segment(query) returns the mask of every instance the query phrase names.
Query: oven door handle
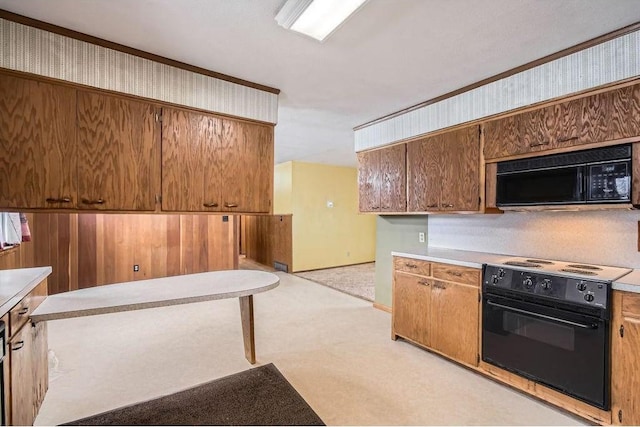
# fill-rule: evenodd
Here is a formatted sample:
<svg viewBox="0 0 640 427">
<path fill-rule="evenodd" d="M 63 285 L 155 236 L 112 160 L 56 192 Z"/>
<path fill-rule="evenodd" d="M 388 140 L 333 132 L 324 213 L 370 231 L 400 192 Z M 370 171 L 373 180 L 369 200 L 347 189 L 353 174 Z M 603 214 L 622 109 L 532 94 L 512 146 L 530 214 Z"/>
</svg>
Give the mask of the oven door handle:
<svg viewBox="0 0 640 427">
<path fill-rule="evenodd" d="M 528 315 L 556 322 L 578 327 L 586 329 L 598 329 L 598 324 L 594 323 L 586 325 L 581 323 L 574 322 L 550 316 L 524 310 L 500 304 L 495 303 L 487 299 L 487 305 L 493 306 L 511 311 Z"/>
</svg>

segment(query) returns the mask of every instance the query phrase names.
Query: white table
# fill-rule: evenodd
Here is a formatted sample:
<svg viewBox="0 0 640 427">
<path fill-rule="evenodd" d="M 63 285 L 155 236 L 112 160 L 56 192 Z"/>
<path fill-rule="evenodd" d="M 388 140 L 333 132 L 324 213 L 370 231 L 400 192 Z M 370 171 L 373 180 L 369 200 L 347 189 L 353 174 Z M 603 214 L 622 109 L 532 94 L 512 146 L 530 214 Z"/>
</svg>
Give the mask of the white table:
<svg viewBox="0 0 640 427">
<path fill-rule="evenodd" d="M 250 363 L 255 364 L 255 349 L 253 303 L 253 295 L 279 286 L 279 277 L 272 273 L 250 270 L 227 270 L 136 281 L 95 287 L 52 295 L 46 298 L 39 307 L 34 310 L 30 317 L 33 323 L 45 321 L 157 307 L 239 297 L 245 356 Z"/>
</svg>

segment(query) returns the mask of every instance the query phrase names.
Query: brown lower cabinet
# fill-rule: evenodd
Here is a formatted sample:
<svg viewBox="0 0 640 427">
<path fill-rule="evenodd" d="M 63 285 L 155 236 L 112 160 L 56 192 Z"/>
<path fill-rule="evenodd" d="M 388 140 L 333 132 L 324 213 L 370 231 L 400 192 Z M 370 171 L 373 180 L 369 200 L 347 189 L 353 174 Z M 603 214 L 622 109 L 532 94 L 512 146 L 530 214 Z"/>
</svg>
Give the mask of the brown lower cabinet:
<svg viewBox="0 0 640 427">
<path fill-rule="evenodd" d="M 448 264 L 425 261 L 401 257 L 393 257 L 392 340 L 400 337 L 425 348 L 447 357 L 489 377 L 599 424 L 640 425 L 640 294 L 613 291 L 611 411 L 605 411 L 568 396 L 548 387 L 480 360 L 481 307 L 480 296 L 481 270 Z"/>
<path fill-rule="evenodd" d="M 480 270 L 437 263 L 394 257 L 395 267 L 393 285 L 392 328 L 392 338 L 401 337 L 442 354 L 456 361 L 477 368 L 479 360 L 479 327 L 480 303 L 479 298 Z M 407 272 L 405 268 L 408 263 L 409 267 L 414 272 Z"/>
<path fill-rule="evenodd" d="M 5 418 L 7 425 L 32 425 L 43 401 L 48 387 L 47 332 L 46 323 L 40 323 L 32 325 L 30 321 L 23 322 L 19 329 L 14 332 L 10 325 L 15 322 L 13 316 L 7 315 L 2 318 L 8 324 L 6 330 L 8 344 L 6 348 L 7 355 L 4 362 L 4 371 L 5 391 L 4 402 Z M 42 294 L 46 295 L 47 281 L 43 280 L 35 289 L 16 305 L 25 318 L 43 301 Z"/>
<path fill-rule="evenodd" d="M 617 425 L 640 425 L 640 294 L 618 291 L 613 291 L 613 300 L 612 343 L 612 355 L 611 359 L 612 371 L 612 387 L 611 391 L 613 423 Z"/>
</svg>

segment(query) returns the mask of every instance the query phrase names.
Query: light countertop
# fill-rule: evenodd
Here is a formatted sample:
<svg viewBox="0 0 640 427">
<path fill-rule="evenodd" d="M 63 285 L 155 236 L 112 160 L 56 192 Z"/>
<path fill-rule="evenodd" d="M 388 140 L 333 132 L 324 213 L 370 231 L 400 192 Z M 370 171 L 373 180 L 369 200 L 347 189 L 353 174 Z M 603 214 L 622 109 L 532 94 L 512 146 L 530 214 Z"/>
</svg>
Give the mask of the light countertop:
<svg viewBox="0 0 640 427">
<path fill-rule="evenodd" d="M 273 289 L 279 285 L 279 277 L 271 273 L 253 270 L 226 270 L 128 282 L 83 289 L 49 296 L 29 317 L 35 322 L 150 308 L 220 299 L 247 296 Z"/>
<path fill-rule="evenodd" d="M 503 259 L 511 255 L 484 253 L 485 252 L 468 251 L 433 247 L 425 247 L 424 249 L 414 250 L 407 252 L 392 251 L 392 255 L 428 261 L 450 264 L 480 269 L 485 264 L 500 264 Z M 640 269 L 630 271 L 630 273 L 616 280 L 612 284 L 612 289 L 630 292 L 640 293 Z"/>
<path fill-rule="evenodd" d="M 38 267 L 31 268 L 4 270 L 0 270 L 0 317 L 7 313 L 52 272 L 52 267 Z"/>
<path fill-rule="evenodd" d="M 612 287 L 614 290 L 618 290 L 637 293 L 640 293 L 640 270 L 637 269 L 613 282 Z"/>
<path fill-rule="evenodd" d="M 497 263 L 508 255 L 500 254 L 493 254 L 480 252 L 459 250 L 433 247 L 425 247 L 424 249 L 416 250 L 409 252 L 392 252 L 392 256 L 398 256 L 410 258 L 456 265 L 474 268 L 482 268 L 483 264 L 490 263 Z"/>
</svg>

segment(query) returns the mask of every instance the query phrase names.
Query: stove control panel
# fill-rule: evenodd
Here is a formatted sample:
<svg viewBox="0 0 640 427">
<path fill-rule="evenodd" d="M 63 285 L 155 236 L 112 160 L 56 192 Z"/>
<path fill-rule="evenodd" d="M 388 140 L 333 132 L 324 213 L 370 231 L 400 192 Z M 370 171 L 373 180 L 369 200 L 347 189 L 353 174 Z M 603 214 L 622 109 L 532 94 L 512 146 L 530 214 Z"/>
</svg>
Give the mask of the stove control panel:
<svg viewBox="0 0 640 427">
<path fill-rule="evenodd" d="M 573 303 L 598 307 L 607 308 L 608 284 L 601 282 L 585 279 L 571 278 L 527 271 L 521 271 L 517 269 L 486 265 L 483 280 L 484 289 L 500 288 L 522 293 L 537 295 Z"/>
</svg>

